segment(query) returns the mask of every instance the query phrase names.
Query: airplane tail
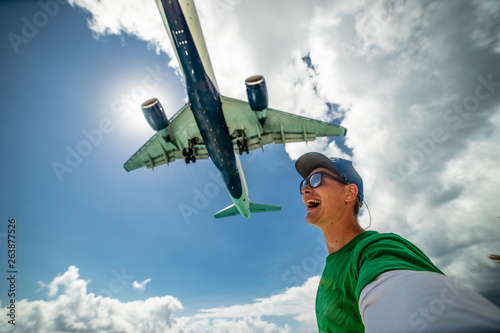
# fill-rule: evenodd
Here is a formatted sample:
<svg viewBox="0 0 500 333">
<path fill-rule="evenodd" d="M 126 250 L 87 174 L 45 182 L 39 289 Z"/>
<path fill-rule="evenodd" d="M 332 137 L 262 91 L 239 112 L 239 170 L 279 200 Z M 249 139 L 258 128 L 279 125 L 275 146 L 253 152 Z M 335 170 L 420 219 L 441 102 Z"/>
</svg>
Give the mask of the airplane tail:
<svg viewBox="0 0 500 333">
<path fill-rule="evenodd" d="M 267 212 L 276 211 L 281 211 L 281 207 L 280 206 L 268 205 L 268 204 L 252 203 L 251 201 L 250 206 L 250 212 L 253 213 Z"/>
<path fill-rule="evenodd" d="M 281 207 L 272 205 L 256 203 L 250 203 L 250 213 L 270 212 L 273 211 L 281 211 Z M 240 213 L 235 204 L 233 204 L 223 209 L 215 214 L 213 215 L 216 219 L 233 216 L 237 215 L 241 214 Z"/>
</svg>

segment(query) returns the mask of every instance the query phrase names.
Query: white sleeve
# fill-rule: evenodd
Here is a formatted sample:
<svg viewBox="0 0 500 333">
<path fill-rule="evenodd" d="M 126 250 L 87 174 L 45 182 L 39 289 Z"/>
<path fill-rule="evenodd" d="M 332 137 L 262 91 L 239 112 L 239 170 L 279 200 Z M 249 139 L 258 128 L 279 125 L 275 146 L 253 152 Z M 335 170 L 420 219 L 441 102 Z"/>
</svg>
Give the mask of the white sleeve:
<svg viewBox="0 0 500 333">
<path fill-rule="evenodd" d="M 365 333 L 392 332 L 396 333 L 425 332 L 500 332 L 500 309 L 480 295 L 452 279 L 441 274 L 430 272 L 420 272 L 404 270 L 387 271 L 380 275 L 363 289 L 359 298 L 359 309 L 365 328 Z"/>
</svg>

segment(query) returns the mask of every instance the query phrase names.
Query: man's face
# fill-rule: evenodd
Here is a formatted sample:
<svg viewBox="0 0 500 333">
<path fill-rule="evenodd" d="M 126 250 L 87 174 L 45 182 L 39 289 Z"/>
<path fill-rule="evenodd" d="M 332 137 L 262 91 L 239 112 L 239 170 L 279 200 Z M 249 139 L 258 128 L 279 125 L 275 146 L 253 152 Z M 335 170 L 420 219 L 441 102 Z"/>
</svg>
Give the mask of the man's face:
<svg viewBox="0 0 500 333">
<path fill-rule="evenodd" d="M 302 198 L 307 210 L 306 221 L 319 227 L 326 224 L 333 223 L 338 220 L 338 218 L 344 214 L 347 207 L 345 199 L 346 195 L 346 185 L 343 184 L 327 176 L 323 176 L 321 183 L 318 187 L 312 189 L 308 183 L 302 190 Z M 310 175 L 317 172 L 323 171 L 335 176 L 335 174 L 324 168 L 316 168 Z"/>
</svg>

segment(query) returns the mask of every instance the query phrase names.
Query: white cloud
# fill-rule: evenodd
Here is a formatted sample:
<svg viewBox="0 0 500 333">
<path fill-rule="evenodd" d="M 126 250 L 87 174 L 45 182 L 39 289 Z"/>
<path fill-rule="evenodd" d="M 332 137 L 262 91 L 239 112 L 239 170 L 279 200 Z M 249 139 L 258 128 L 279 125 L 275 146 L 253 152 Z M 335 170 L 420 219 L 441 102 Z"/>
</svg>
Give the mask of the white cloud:
<svg viewBox="0 0 500 333">
<path fill-rule="evenodd" d="M 177 298 L 171 296 L 153 297 L 140 301 L 122 302 L 116 299 L 100 296 L 86 292 L 89 281 L 81 279 L 77 267 L 71 265 L 65 273 L 54 278 L 46 287 L 48 292 L 49 300 L 22 300 L 16 303 L 18 316 L 15 327 L 9 324 L 4 320 L 0 321 L 0 331 L 5 332 L 112 332 L 190 332 L 194 333 L 251 332 L 283 333 L 292 331 L 290 324 L 279 325 L 263 320 L 262 317 L 277 316 L 292 316 L 295 321 L 300 323 L 305 332 L 315 328 L 314 307 L 314 299 L 319 277 L 310 278 L 301 286 L 287 289 L 283 293 L 266 298 L 257 299 L 254 304 L 237 305 L 228 307 L 202 310 L 193 316 L 180 316 L 179 313 L 183 311 L 183 306 Z"/>
<path fill-rule="evenodd" d="M 148 41 L 149 45 L 158 52 L 165 52 L 171 59 L 175 57 L 169 39 L 162 21 L 159 15 L 157 6 L 154 1 L 124 1 L 118 2 L 111 0 L 69 0 L 68 3 L 74 7 L 78 6 L 90 14 L 88 21 L 89 28 L 95 33 L 96 38 L 105 35 L 116 35 L 127 34 L 135 36 L 143 40 Z M 177 67 L 177 61 L 168 63 L 171 67 Z"/>
<path fill-rule="evenodd" d="M 497 23 L 500 18 L 500 3 L 496 1 L 358 1 L 266 1 L 222 0 L 213 2 L 196 2 L 219 86 L 224 94 L 244 99 L 244 78 L 255 73 L 265 74 L 268 85 L 271 107 L 327 120 L 340 116 L 348 132 L 346 142 L 349 152 L 325 139 L 307 145 L 290 144 L 285 148 L 293 160 L 305 152 L 315 150 L 330 155 L 350 155 L 365 180 L 365 194 L 372 213 L 374 229 L 399 233 L 418 244 L 448 274 L 500 301 L 500 286 L 492 282 L 498 275 L 498 267 L 487 258 L 488 254 L 500 252 L 500 228 L 497 221 L 500 192 L 500 158 L 497 145 L 500 140 L 500 29 Z M 96 34 L 132 33 L 171 55 L 170 47 L 156 9 L 148 4 L 128 1 L 71 0 L 73 4 L 83 7 L 91 14 L 90 26 Z M 339 104 L 340 114 L 330 114 L 325 102 Z M 301 59 L 308 54 L 314 70 Z"/>
<path fill-rule="evenodd" d="M 47 285 L 48 295 L 51 299 L 47 301 L 40 300 L 34 301 L 22 300 L 17 303 L 18 318 L 14 327 L 1 320 L 0 327 L 3 332 L 12 332 L 15 327 L 15 332 L 65 332 L 69 331 L 76 332 L 100 331 L 119 332 L 177 332 L 171 328 L 175 325 L 174 314 L 184 309 L 178 299 L 171 296 L 155 297 L 142 301 L 123 302 L 113 299 L 96 295 L 92 293 L 87 293 L 87 286 L 89 282 L 80 278 L 77 266 L 71 266 L 65 273 L 56 277 L 52 282 Z"/>
<path fill-rule="evenodd" d="M 133 282 L 133 286 L 134 288 L 142 291 L 146 289 L 145 288 L 146 284 L 150 282 L 152 280 L 148 278 L 148 279 L 145 280 L 139 283 L 136 281 Z"/>
<path fill-rule="evenodd" d="M 487 259 L 488 254 L 499 250 L 498 204 L 494 203 L 499 194 L 500 156 L 496 147 L 500 135 L 498 124 L 500 92 L 499 84 L 487 90 L 484 80 L 500 82 L 499 53 L 500 38 L 489 25 L 499 17 L 500 9 L 497 3 L 487 2 L 489 15 L 482 6 L 461 3 L 445 4 L 441 2 L 425 4 L 417 1 L 399 2 L 403 7 L 391 13 L 381 3 L 369 3 L 352 18 L 344 16 L 335 30 L 346 31 L 355 30 L 355 37 L 321 26 L 314 30 L 315 45 L 311 46 L 311 60 L 317 65 L 319 85 L 328 100 L 351 106 L 342 124 L 348 129 L 347 145 L 353 149 L 353 158 L 365 180 L 365 195 L 373 214 L 373 228 L 384 231 L 392 231 L 408 237 L 424 249 L 446 273 L 487 294 L 498 294 L 499 287 L 490 283 L 498 273 L 498 268 Z M 319 19 L 338 16 L 338 11 L 334 8 L 318 12 Z M 348 45 L 353 48 L 346 54 L 332 45 Z M 333 76 L 343 85 L 331 84 Z M 455 105 L 460 105 L 464 111 L 455 111 Z M 476 98 L 477 86 L 482 86 Z M 348 20 L 356 18 L 354 25 Z"/>
<path fill-rule="evenodd" d="M 200 310 L 203 314 L 197 315 L 197 317 L 216 318 L 240 318 L 249 316 L 253 317 L 268 316 L 292 316 L 297 321 L 302 322 L 303 328 L 307 327 L 307 331 L 316 329 L 316 318 L 314 313 L 316 292 L 319 282 L 319 276 L 314 276 L 305 281 L 303 285 L 296 287 L 288 288 L 282 293 L 265 298 L 256 299 L 254 303 L 217 308 Z"/>
</svg>

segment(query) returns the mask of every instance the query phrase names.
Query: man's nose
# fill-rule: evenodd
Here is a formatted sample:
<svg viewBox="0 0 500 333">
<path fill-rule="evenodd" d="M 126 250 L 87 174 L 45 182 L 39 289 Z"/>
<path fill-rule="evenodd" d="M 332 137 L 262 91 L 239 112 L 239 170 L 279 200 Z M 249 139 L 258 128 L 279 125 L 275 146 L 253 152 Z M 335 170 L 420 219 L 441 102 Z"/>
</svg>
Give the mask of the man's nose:
<svg viewBox="0 0 500 333">
<path fill-rule="evenodd" d="M 302 188 L 301 193 L 304 194 L 309 194 L 312 190 L 312 189 L 308 183 L 307 185 Z"/>
</svg>

